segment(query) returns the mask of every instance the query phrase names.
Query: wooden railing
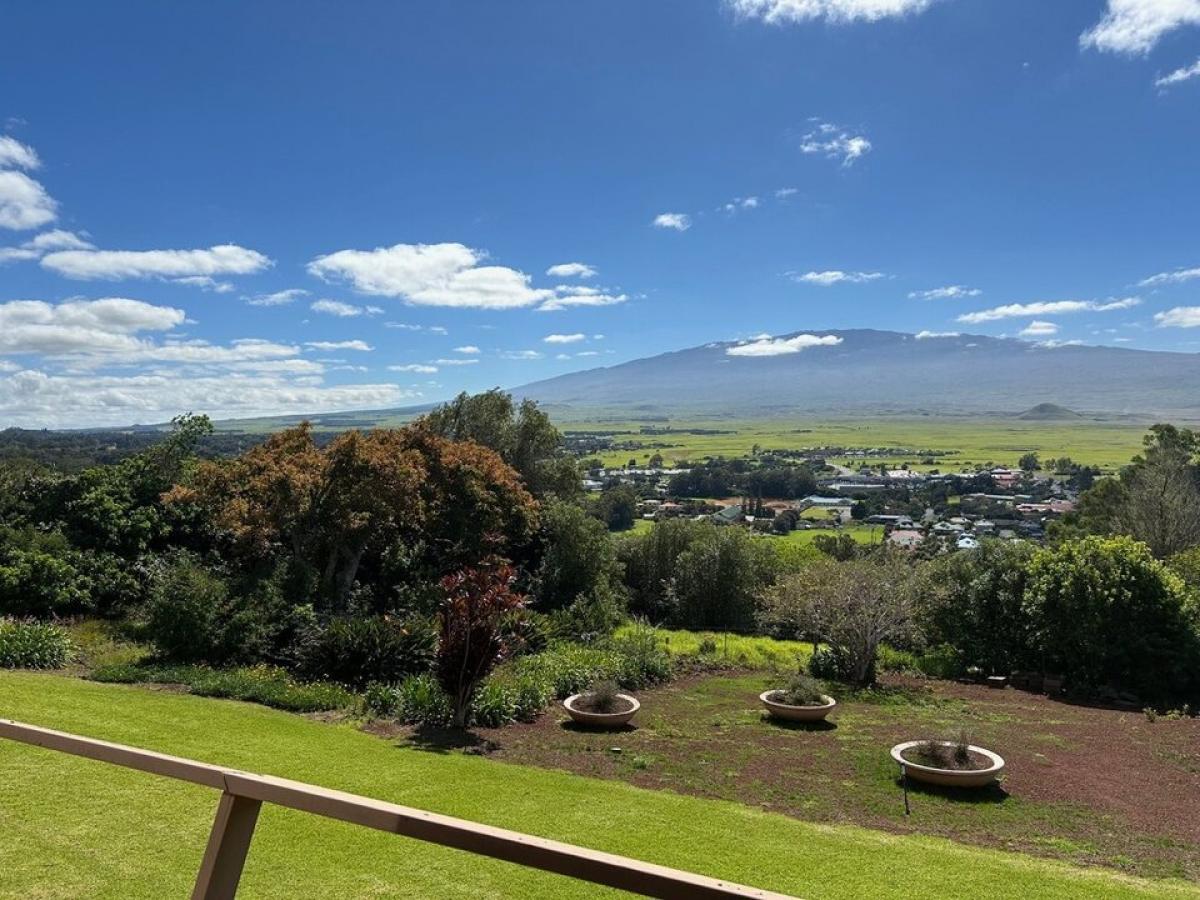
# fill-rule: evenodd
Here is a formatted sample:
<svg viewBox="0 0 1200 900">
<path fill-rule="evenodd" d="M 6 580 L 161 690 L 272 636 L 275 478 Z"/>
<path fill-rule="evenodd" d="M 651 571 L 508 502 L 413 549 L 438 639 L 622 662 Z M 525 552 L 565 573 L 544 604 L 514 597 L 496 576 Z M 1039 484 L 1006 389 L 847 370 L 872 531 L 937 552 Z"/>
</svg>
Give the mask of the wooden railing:
<svg viewBox="0 0 1200 900">
<path fill-rule="evenodd" d="M 228 900 L 235 896 L 262 803 L 269 803 L 449 847 L 651 897 L 664 898 L 784 898 L 778 894 L 503 829 L 285 779 L 250 773 L 1 719 L 0 737 L 52 750 L 209 787 L 222 792 L 212 828 L 192 895 L 193 900 Z"/>
</svg>

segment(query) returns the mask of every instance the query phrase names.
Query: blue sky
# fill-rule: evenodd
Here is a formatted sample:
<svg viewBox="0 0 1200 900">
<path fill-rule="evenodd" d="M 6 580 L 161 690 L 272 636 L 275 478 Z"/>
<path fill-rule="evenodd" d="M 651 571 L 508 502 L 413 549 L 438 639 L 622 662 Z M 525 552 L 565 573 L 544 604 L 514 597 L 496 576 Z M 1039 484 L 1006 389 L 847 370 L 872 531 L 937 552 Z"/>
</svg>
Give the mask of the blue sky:
<svg viewBox="0 0 1200 900">
<path fill-rule="evenodd" d="M 719 340 L 753 340 L 766 352 L 799 352 L 760 336 L 858 326 L 932 333 L 960 331 L 1188 352 L 1200 350 L 1200 0 L 648 0 L 330 4 L 13 3 L 6 7 L 0 95 L 0 426 L 120 424 L 159 421 L 186 408 L 227 416 L 407 405 Z"/>
</svg>

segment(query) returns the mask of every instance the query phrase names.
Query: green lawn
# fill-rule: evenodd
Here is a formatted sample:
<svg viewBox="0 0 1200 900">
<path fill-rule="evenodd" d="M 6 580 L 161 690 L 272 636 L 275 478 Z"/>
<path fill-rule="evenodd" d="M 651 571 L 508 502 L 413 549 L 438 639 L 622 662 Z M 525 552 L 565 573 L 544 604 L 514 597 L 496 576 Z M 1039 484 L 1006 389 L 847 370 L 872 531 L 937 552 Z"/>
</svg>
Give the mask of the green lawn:
<svg viewBox="0 0 1200 900">
<path fill-rule="evenodd" d="M 790 545 L 806 546 L 811 544 L 818 535 L 823 535 L 835 537 L 841 534 L 847 534 L 860 544 L 877 544 L 882 542 L 884 530 L 882 526 L 862 525 L 848 525 L 836 530 L 830 529 L 814 529 L 793 531 L 783 536 L 772 536 L 772 540 L 783 546 Z"/>
<path fill-rule="evenodd" d="M 1200 897 L 1189 885 L 1142 881 L 1020 856 L 968 848 L 937 839 L 892 836 L 851 827 L 815 825 L 722 801 L 703 800 L 460 755 L 399 748 L 346 725 L 325 724 L 255 706 L 133 687 L 96 684 L 58 676 L 0 672 L 0 716 L 245 769 L 295 778 L 813 898 L 947 896 L 1030 897 Z M 0 896 L 25 898 L 82 897 L 145 898 L 184 896 L 191 886 L 217 797 L 209 790 L 20 745 L 0 742 Z M 286 810 L 266 808 L 260 822 L 243 883 L 245 897 L 594 897 L 603 893 L 568 880 Z"/>
</svg>

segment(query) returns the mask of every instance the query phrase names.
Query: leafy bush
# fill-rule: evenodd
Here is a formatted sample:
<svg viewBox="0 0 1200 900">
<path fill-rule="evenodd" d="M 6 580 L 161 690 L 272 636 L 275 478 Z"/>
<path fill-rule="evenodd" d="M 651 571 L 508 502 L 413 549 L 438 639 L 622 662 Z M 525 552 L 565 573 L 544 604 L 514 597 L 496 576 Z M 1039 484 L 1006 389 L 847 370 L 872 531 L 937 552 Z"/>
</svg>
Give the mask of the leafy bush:
<svg viewBox="0 0 1200 900">
<path fill-rule="evenodd" d="M 445 726 L 451 721 L 452 713 L 451 699 L 432 675 L 424 674 L 408 677 L 395 688 L 397 697 L 395 706 L 398 718 L 405 723 L 433 726 Z"/>
<path fill-rule="evenodd" d="M 30 621 L 19 621 L 0 618 L 0 668 L 54 669 L 62 667 L 70 660 L 73 650 L 72 644 L 66 631 L 58 626 Z"/>
<path fill-rule="evenodd" d="M 620 660 L 620 671 L 617 679 L 622 686 L 635 689 L 666 681 L 671 677 L 673 669 L 671 658 L 660 644 L 654 629 L 644 625 L 635 625 L 612 639 L 610 645 Z"/>
<path fill-rule="evenodd" d="M 825 703 L 825 694 L 823 686 L 814 678 L 802 673 L 797 673 L 792 675 L 782 687 L 774 691 L 770 698 L 776 702 L 789 705 L 799 706 L 820 705 Z"/>
<path fill-rule="evenodd" d="M 397 686 L 375 682 L 368 685 L 363 696 L 364 706 L 367 712 L 375 716 L 386 717 L 395 715 L 399 706 L 399 694 Z"/>
<path fill-rule="evenodd" d="M 436 639 L 432 623 L 425 618 L 413 616 L 403 620 L 383 616 L 336 619 L 310 633 L 303 642 L 300 653 L 300 671 L 309 678 L 333 681 L 360 689 L 372 682 L 395 683 L 409 675 L 428 671 L 433 661 Z"/>
<path fill-rule="evenodd" d="M 189 556 L 181 556 L 168 563 L 156 578 L 146 613 L 145 634 L 164 658 L 182 662 L 204 662 L 218 665 L 247 652 L 241 633 L 244 621 L 238 621 L 225 581 Z"/>
<path fill-rule="evenodd" d="M 45 534 L 30 528 L 22 529 L 0 528 L 0 614 L 43 618 L 76 614 L 85 610 L 89 600 L 88 584 L 75 565 L 79 556 L 62 534 L 55 532 Z"/>
<path fill-rule="evenodd" d="M 1147 546 L 1126 537 L 1106 538 L 1091 537 L 1039 551 L 1031 563 L 1024 607 L 1035 624 L 1034 641 L 1049 671 L 1061 672 L 1075 691 L 1109 688 L 1132 691 L 1142 698 L 1157 702 L 1175 699 L 1194 700 L 1200 690 L 1200 640 L 1186 610 L 1187 592 L 1180 578 L 1152 556 Z"/>
</svg>

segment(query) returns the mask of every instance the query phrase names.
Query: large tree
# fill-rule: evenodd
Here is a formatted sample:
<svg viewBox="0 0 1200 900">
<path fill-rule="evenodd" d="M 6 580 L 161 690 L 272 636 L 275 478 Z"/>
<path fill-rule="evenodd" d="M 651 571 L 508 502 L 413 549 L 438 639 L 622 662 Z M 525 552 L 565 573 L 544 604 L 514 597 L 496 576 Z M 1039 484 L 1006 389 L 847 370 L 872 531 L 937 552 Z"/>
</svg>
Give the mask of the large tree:
<svg viewBox="0 0 1200 900">
<path fill-rule="evenodd" d="M 419 424 L 436 434 L 454 441 L 472 441 L 493 450 L 519 473 L 527 489 L 537 498 L 554 495 L 568 499 L 581 493 L 581 482 L 574 461 L 565 453 L 561 434 L 534 401 L 527 399 L 516 405 L 511 395 L 497 388 L 475 395 L 461 393 L 453 400 L 437 408 L 419 420 Z"/>
</svg>

